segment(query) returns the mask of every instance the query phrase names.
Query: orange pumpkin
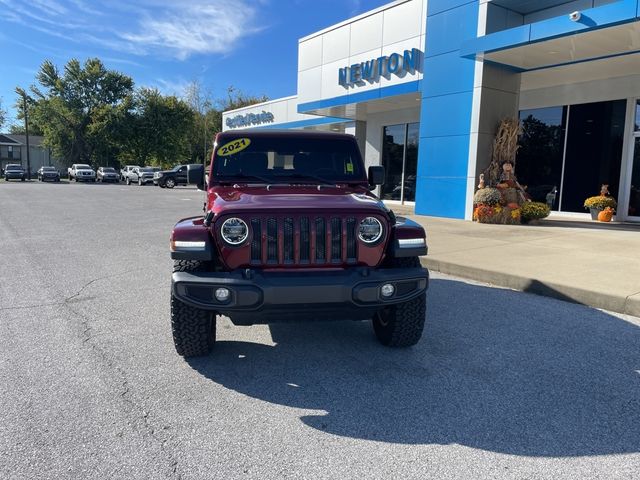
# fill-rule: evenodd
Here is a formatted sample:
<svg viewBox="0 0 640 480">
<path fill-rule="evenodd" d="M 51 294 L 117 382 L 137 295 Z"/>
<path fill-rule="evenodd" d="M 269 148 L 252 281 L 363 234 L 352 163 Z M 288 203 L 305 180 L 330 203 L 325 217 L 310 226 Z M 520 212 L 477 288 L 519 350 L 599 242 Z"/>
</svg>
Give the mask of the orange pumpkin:
<svg viewBox="0 0 640 480">
<path fill-rule="evenodd" d="M 610 222 L 612 219 L 613 214 L 613 210 L 610 208 L 606 208 L 608 209 L 603 210 L 598 213 L 598 221 L 605 222 Z"/>
</svg>

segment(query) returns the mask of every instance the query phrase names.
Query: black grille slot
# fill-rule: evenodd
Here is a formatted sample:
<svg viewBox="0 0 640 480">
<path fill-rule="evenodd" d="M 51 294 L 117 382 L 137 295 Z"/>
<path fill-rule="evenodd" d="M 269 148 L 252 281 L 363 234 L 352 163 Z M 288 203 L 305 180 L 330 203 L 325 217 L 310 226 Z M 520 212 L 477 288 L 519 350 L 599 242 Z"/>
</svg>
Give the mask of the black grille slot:
<svg viewBox="0 0 640 480">
<path fill-rule="evenodd" d="M 320 263 L 324 262 L 326 258 L 325 254 L 326 250 L 325 246 L 326 242 L 325 223 L 324 218 L 316 218 L 315 222 L 316 230 L 316 245 L 315 258 L 316 262 Z"/>
<path fill-rule="evenodd" d="M 300 263 L 308 263 L 310 259 L 310 234 L 309 219 L 306 217 L 302 217 L 300 220 Z"/>
<path fill-rule="evenodd" d="M 355 226 L 356 222 L 354 218 L 349 218 L 346 220 L 347 240 L 347 260 L 355 260 L 357 255 L 356 252 Z"/>
<path fill-rule="evenodd" d="M 251 222 L 252 233 L 253 233 L 251 245 L 251 262 L 253 263 L 262 261 L 262 247 L 261 228 L 261 224 L 260 219 L 252 219 Z"/>
<path fill-rule="evenodd" d="M 277 263 L 278 259 L 277 250 L 277 221 L 274 217 L 267 220 L 267 263 Z"/>
<path fill-rule="evenodd" d="M 331 262 L 337 263 L 341 261 L 342 243 L 342 223 L 340 218 L 333 217 L 331 220 Z"/>
<path fill-rule="evenodd" d="M 294 259 L 294 227 L 292 218 L 289 217 L 284 219 L 283 257 L 284 263 L 289 264 L 293 263 Z"/>
</svg>

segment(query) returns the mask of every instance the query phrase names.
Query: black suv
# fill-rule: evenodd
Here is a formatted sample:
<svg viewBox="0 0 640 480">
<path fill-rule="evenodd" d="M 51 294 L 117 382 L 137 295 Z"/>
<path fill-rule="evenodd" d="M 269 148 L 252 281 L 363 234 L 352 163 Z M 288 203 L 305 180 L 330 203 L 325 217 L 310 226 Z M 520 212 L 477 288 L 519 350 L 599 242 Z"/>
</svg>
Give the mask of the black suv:
<svg viewBox="0 0 640 480">
<path fill-rule="evenodd" d="M 9 164 L 5 166 L 4 174 L 5 182 L 14 179 L 18 179 L 24 182 L 26 177 L 25 170 L 21 165 L 17 164 Z"/>
<path fill-rule="evenodd" d="M 154 172 L 153 183 L 163 188 L 172 188 L 178 185 L 188 185 L 187 176 L 188 165 L 178 165 L 173 168 L 174 169 Z"/>
</svg>

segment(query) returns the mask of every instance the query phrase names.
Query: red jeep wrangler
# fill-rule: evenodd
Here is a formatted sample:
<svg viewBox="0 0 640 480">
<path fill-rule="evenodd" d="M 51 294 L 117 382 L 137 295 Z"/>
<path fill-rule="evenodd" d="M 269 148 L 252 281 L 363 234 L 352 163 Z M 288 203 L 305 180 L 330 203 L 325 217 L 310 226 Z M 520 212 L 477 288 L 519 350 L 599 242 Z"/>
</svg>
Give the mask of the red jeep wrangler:
<svg viewBox="0 0 640 480">
<path fill-rule="evenodd" d="M 266 324 L 287 321 L 350 320 L 371 319 L 377 337 L 382 344 L 395 347 L 412 346 L 419 341 L 424 327 L 428 271 L 420 266 L 419 256 L 428 253 L 424 229 L 415 222 L 394 215 L 370 190 L 384 183 L 384 167 L 370 166 L 367 175 L 355 138 L 351 135 L 305 131 L 244 130 L 217 134 L 207 185 L 204 185 L 204 168 L 200 165 L 189 165 L 189 183 L 200 185 L 208 191 L 203 216 L 181 220 L 174 228 L 170 238 L 171 256 L 174 261 L 171 297 L 171 317 L 174 342 L 178 354 L 187 357 L 208 354 L 215 343 L 216 315 L 226 315 L 237 325 Z"/>
</svg>

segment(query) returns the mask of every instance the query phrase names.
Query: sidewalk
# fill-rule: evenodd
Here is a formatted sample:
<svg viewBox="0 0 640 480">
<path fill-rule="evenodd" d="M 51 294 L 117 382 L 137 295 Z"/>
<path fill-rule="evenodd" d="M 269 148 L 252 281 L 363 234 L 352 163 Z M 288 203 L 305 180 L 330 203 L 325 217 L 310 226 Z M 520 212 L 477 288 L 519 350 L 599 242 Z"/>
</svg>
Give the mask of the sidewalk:
<svg viewBox="0 0 640 480">
<path fill-rule="evenodd" d="M 537 225 L 521 226 L 491 225 L 459 220 L 408 215 L 426 228 L 429 254 L 423 258 L 423 265 L 431 270 L 532 293 L 549 296 L 621 313 L 640 316 L 640 225 L 624 224 L 606 224 L 595 222 L 558 219 L 545 219 Z"/>
</svg>

